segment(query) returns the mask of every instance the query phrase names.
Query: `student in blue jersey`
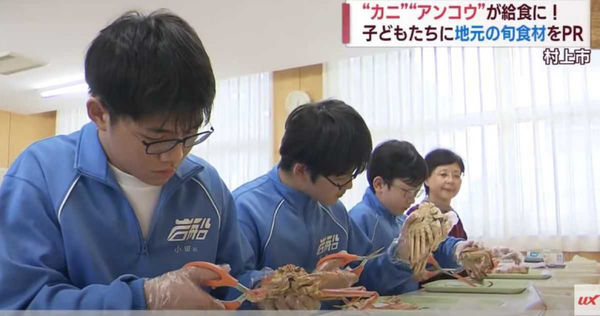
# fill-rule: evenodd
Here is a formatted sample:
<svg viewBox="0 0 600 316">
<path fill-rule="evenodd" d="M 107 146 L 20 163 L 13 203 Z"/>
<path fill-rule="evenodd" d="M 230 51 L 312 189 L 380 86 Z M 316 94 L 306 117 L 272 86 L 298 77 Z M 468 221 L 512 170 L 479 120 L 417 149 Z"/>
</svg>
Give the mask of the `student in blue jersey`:
<svg viewBox="0 0 600 316">
<path fill-rule="evenodd" d="M 387 246 L 397 237 L 407 216 L 403 214 L 414 202 L 416 196 L 420 194 L 422 185 L 427 175 L 427 166 L 425 161 L 412 144 L 406 141 L 390 140 L 378 145 L 372 152 L 366 175 L 369 185 L 366 190 L 361 201 L 350 210 L 349 215 L 373 243 L 375 248 Z"/>
<path fill-rule="evenodd" d="M 341 251 L 365 256 L 375 250 L 368 238 L 348 216 L 346 209 L 339 199 L 352 185 L 352 180 L 366 168 L 372 147 L 370 132 L 361 116 L 350 106 L 339 100 L 327 100 L 299 106 L 287 117 L 285 131 L 280 149 L 281 161 L 267 174 L 241 186 L 232 193 L 239 213 L 240 227 L 250 243 L 254 255 L 253 260 L 256 269 L 270 268 L 275 269 L 286 264 L 293 264 L 302 267 L 309 272 L 314 270 L 319 259 L 327 255 Z M 387 249 L 384 255 L 370 261 L 366 266 L 358 283 L 383 295 L 397 294 L 410 290 L 404 287 L 410 283 L 412 271 L 407 264 L 408 248 L 395 246 Z M 319 304 L 306 297 L 300 302 L 285 298 L 264 303 L 262 307 L 272 309 L 290 309 L 313 308 Z M 356 280 L 350 273 L 339 273 L 339 279 L 321 288 L 346 287 L 352 285 Z M 459 240 L 444 245 L 440 251 L 451 257 Z"/>
<path fill-rule="evenodd" d="M 210 61 L 196 32 L 181 18 L 165 11 L 158 11 L 146 16 L 135 12 L 126 13 L 100 32 L 90 45 L 85 58 L 85 75 L 90 91 L 87 109 L 91 122 L 72 135 L 54 137 L 37 142 L 24 151 L 11 166 L 0 189 L 0 309 L 223 309 L 222 304 L 210 295 L 221 296 L 220 292 L 206 292 L 199 284 L 218 276 L 201 268 L 181 268 L 188 262 L 198 260 L 230 265 L 231 273 L 236 276 L 243 271 L 241 238 L 232 196 L 214 168 L 205 161 L 189 154 L 191 147 L 204 141 L 213 131 L 208 127 L 215 91 L 215 82 Z"/>
<path fill-rule="evenodd" d="M 369 185 L 366 190 L 361 201 L 350 210 L 349 215 L 354 220 L 361 231 L 366 235 L 376 248 L 389 246 L 395 238 L 399 235 L 407 217 L 404 213 L 410 206 L 421 192 L 421 188 L 428 174 L 428 170 L 426 162 L 411 143 L 405 141 L 389 140 L 378 145 L 371 155 L 367 171 L 367 178 Z M 459 239 L 452 237 L 448 237 L 433 255 L 442 266 L 452 267 L 456 259 L 455 254 L 444 251 L 447 246 L 456 244 Z M 418 282 L 414 280 L 405 287 L 415 290 L 418 288 Z M 475 244 L 470 241 L 460 244 L 461 248 Z"/>
</svg>

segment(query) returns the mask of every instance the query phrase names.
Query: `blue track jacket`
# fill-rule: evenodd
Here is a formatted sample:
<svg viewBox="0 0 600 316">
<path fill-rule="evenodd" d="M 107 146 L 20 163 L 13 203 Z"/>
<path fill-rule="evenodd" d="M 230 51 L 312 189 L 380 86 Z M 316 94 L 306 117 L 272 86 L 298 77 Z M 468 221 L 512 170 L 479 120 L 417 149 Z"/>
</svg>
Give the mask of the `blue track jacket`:
<svg viewBox="0 0 600 316">
<path fill-rule="evenodd" d="M 352 254 L 366 255 L 376 250 L 366 236 L 349 217 L 345 208 L 341 202 L 328 206 L 323 206 L 304 193 L 289 187 L 282 183 L 278 174 L 277 165 L 270 172 L 234 190 L 233 195 L 239 213 L 240 228 L 247 238 L 253 251 L 252 262 L 257 270 L 267 267 L 275 269 L 286 264 L 293 264 L 302 267 L 309 272 L 314 270 L 319 259 L 327 255 L 344 250 Z M 412 272 L 407 264 L 393 263 L 386 251 L 386 254 L 370 261 L 365 268 L 358 283 L 365 286 L 370 290 L 376 290 L 382 295 L 398 294 L 407 291 L 405 285 L 410 283 Z"/>
<path fill-rule="evenodd" d="M 362 200 L 350 210 L 349 214 L 362 232 L 367 235 L 374 248 L 385 247 L 389 246 L 393 240 L 399 236 L 403 225 L 408 215 L 396 216 L 386 209 L 369 187 L 367 187 Z M 439 262 L 442 267 L 451 268 L 457 267 L 454 254 L 456 243 L 463 239 L 452 237 L 448 237 L 440 245 L 434 253 L 435 259 Z M 412 279 L 412 288 L 418 289 L 418 283 Z"/>
<path fill-rule="evenodd" d="M 144 240 L 135 214 L 108 165 L 106 156 L 99 141 L 95 124 L 89 123 L 79 131 L 67 136 L 57 136 L 37 142 L 24 151 L 8 170 L 0 189 L 0 309 L 146 309 L 143 284 L 146 277 L 152 277 L 180 268 L 188 262 L 197 260 L 230 264 L 233 276 L 243 271 L 243 252 L 248 246 L 242 246 L 235 209 L 231 194 L 213 167 L 199 157 L 187 156 L 174 175 L 163 187 L 157 207 L 154 213 L 148 237 Z"/>
</svg>

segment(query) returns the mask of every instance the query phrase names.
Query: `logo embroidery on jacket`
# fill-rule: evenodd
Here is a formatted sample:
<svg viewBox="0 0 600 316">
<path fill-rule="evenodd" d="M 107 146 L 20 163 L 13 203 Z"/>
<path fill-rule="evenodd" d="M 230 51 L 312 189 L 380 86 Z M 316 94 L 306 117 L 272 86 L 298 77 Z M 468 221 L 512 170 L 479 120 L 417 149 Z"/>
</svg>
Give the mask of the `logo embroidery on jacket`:
<svg viewBox="0 0 600 316">
<path fill-rule="evenodd" d="M 337 250 L 339 242 L 339 238 L 338 234 L 332 234 L 320 239 L 320 243 L 317 252 L 317 256 L 327 251 Z"/>
<path fill-rule="evenodd" d="M 188 218 L 175 221 L 175 225 L 170 232 L 168 237 L 168 241 L 175 241 L 198 240 L 204 240 L 209 232 L 211 225 L 211 218 Z"/>
</svg>

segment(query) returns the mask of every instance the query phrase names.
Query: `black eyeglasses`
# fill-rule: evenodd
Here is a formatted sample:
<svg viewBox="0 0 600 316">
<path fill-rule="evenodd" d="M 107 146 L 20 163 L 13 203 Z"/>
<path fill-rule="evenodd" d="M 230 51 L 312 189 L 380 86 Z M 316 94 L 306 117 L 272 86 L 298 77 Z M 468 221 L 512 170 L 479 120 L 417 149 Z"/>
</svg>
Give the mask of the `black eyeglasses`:
<svg viewBox="0 0 600 316">
<path fill-rule="evenodd" d="M 350 179 L 342 184 L 339 184 L 330 179 L 329 176 L 325 176 L 323 177 L 333 185 L 337 187 L 340 191 L 347 185 L 353 181 L 358 175 L 358 173 L 355 173 L 350 176 Z"/>
<path fill-rule="evenodd" d="M 171 150 L 176 147 L 181 142 L 185 148 L 190 148 L 205 141 L 214 131 L 214 129 L 211 125 L 210 130 L 201 132 L 193 135 L 188 136 L 184 138 L 164 140 L 152 142 L 147 142 L 142 140 L 142 142 L 146 147 L 146 153 L 155 155 L 165 153 Z"/>
<path fill-rule="evenodd" d="M 404 197 L 405 199 L 412 198 L 419 198 L 422 194 L 424 190 L 423 190 L 422 186 L 416 187 L 418 188 L 408 189 L 404 188 L 399 185 L 391 183 L 387 184 L 391 187 L 396 187 L 403 191 Z"/>
</svg>

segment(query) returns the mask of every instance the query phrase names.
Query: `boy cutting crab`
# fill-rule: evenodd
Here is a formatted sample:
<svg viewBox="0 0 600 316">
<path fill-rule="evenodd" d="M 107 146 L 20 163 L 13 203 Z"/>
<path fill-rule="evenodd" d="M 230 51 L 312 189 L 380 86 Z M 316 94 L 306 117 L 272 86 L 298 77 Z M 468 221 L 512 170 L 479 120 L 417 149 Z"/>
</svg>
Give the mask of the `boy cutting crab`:
<svg viewBox="0 0 600 316">
<path fill-rule="evenodd" d="M 375 249 L 367 236 L 362 232 L 348 215 L 344 205 L 338 200 L 352 185 L 352 180 L 366 168 L 372 148 L 371 135 L 362 117 L 350 106 L 339 100 L 327 100 L 316 103 L 301 105 L 292 112 L 286 120 L 284 137 L 280 148 L 281 162 L 268 173 L 236 189 L 233 193 L 239 216 L 240 228 L 250 243 L 252 252 L 252 261 L 256 269 L 267 267 L 275 269 L 290 263 L 310 271 L 324 269 L 316 265 L 321 257 L 344 250 L 357 255 L 367 255 Z M 406 264 L 409 250 L 401 244 L 386 249 L 385 254 L 367 262 L 357 284 L 384 295 L 404 293 L 412 275 L 411 267 Z M 315 300 L 308 297 L 291 298 L 284 297 L 264 303 L 261 307 L 271 309 L 309 309 L 320 305 Z M 343 270 L 334 272 L 339 276 L 322 288 L 348 287 L 357 281 L 356 275 Z M 451 257 L 454 253 L 456 241 L 443 250 Z M 407 223 L 417 218 L 413 216 Z"/>
<path fill-rule="evenodd" d="M 20 155 L 10 168 L 0 189 L 0 309 L 223 309 L 222 305 L 212 297 L 224 293 L 204 291 L 198 284 L 216 277 L 212 272 L 197 268 L 181 268 L 189 261 L 199 260 L 230 264 L 232 275 L 243 272 L 243 251 L 247 248 L 240 237 L 237 218 L 231 194 L 215 169 L 206 161 L 189 154 L 191 147 L 204 141 L 214 130 L 198 130 L 209 122 L 215 93 L 215 80 L 209 58 L 196 32 L 180 17 L 165 11 L 157 11 L 147 15 L 129 11 L 100 31 L 88 49 L 85 60 L 85 76 L 91 92 L 86 106 L 92 122 L 70 135 L 53 137 L 33 144 Z"/>
</svg>

